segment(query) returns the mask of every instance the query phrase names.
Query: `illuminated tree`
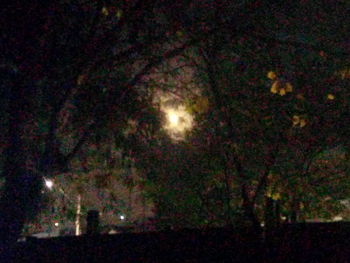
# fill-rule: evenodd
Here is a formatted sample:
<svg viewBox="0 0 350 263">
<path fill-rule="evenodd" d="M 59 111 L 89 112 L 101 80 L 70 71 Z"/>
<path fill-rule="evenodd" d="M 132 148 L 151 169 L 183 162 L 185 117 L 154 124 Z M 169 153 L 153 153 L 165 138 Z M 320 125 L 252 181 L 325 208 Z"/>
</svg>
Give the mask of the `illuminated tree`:
<svg viewBox="0 0 350 263">
<path fill-rule="evenodd" d="M 130 119 L 143 117 L 137 115 L 143 108 L 147 100 L 142 97 L 145 92 L 140 87 L 136 88 L 144 76 L 163 61 L 183 51 L 190 43 L 179 42 L 176 36 L 177 25 L 169 19 L 169 9 L 174 15 L 184 9 L 184 4 L 159 1 L 137 0 L 133 1 L 54 1 L 42 3 L 38 1 L 23 3 L 19 1 L 7 1 L 1 11 L 2 37 L 1 72 L 1 86 L 2 98 L 1 119 L 2 135 L 5 143 L 0 146 L 4 154 L 2 170 L 2 176 L 6 178 L 0 205 L 1 214 L 0 227 L 4 245 L 14 243 L 17 239 L 24 223 L 29 217 L 29 210 L 34 215 L 40 200 L 40 194 L 43 176 L 52 175 L 67 170 L 70 162 L 92 136 L 104 137 L 108 128 L 119 132 L 127 127 L 126 123 Z"/>
</svg>

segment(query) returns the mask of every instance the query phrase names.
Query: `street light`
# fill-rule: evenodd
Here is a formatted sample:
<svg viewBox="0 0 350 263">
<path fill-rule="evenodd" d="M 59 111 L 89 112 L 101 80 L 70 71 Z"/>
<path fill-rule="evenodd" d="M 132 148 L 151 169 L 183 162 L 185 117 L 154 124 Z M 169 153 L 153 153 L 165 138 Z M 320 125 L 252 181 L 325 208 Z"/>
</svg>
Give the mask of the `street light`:
<svg viewBox="0 0 350 263">
<path fill-rule="evenodd" d="M 50 189 L 51 190 L 53 186 L 53 181 L 49 179 L 45 179 L 45 183 L 46 187 Z"/>
</svg>

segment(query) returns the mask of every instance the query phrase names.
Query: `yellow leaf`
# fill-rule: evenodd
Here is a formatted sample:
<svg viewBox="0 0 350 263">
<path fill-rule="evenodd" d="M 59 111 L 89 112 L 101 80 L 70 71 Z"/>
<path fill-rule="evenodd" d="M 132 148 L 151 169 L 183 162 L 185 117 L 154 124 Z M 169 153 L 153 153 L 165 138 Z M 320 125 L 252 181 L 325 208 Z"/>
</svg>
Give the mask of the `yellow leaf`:
<svg viewBox="0 0 350 263">
<path fill-rule="evenodd" d="M 295 126 L 295 125 L 299 124 L 300 120 L 300 117 L 298 115 L 294 115 L 292 118 L 293 125 Z"/>
<path fill-rule="evenodd" d="M 276 87 L 272 86 L 270 90 L 272 92 L 270 93 L 276 94 L 277 92 L 277 91 Z"/>
<path fill-rule="evenodd" d="M 336 97 L 332 94 L 328 94 L 327 97 L 327 99 L 332 100 L 336 99 L 334 98 Z"/>
<path fill-rule="evenodd" d="M 274 200 L 278 200 L 282 198 L 281 197 L 280 193 L 276 193 L 272 194 L 271 198 Z"/>
<path fill-rule="evenodd" d="M 270 91 L 275 94 L 278 92 L 278 89 L 280 85 L 279 81 L 275 81 L 272 85 L 272 86 Z"/>
<path fill-rule="evenodd" d="M 286 95 L 286 90 L 283 88 L 281 88 L 279 94 L 282 96 Z"/>
<path fill-rule="evenodd" d="M 346 68 L 342 70 L 341 70 L 338 72 L 341 77 L 341 79 L 345 79 L 350 78 L 350 68 Z"/>
<path fill-rule="evenodd" d="M 109 12 L 107 8 L 105 7 L 103 7 L 101 11 L 103 15 L 108 16 L 109 14 Z"/>
<path fill-rule="evenodd" d="M 292 92 L 293 91 L 293 87 L 292 87 L 291 83 L 287 82 L 285 86 L 286 90 L 286 92 Z"/>
<path fill-rule="evenodd" d="M 306 126 L 306 120 L 305 119 L 301 119 L 300 122 L 300 127 L 302 127 Z"/>
<path fill-rule="evenodd" d="M 270 71 L 269 73 L 268 71 L 267 77 L 272 80 L 275 80 L 277 77 L 276 73 L 272 71 Z"/>
</svg>

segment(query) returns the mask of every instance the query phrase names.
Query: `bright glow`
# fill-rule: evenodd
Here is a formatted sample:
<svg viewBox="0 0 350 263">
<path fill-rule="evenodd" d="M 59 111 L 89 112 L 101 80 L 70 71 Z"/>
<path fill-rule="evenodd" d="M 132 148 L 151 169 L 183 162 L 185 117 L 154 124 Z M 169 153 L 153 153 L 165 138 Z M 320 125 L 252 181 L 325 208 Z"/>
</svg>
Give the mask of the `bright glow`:
<svg viewBox="0 0 350 263">
<path fill-rule="evenodd" d="M 121 220 L 124 220 L 125 218 L 124 214 L 123 216 L 122 214 L 120 217 Z"/>
<path fill-rule="evenodd" d="M 60 225 L 58 224 L 60 223 L 56 222 L 53 224 L 57 227 Z"/>
<path fill-rule="evenodd" d="M 341 221 L 344 219 L 340 216 L 335 216 L 333 219 L 333 221 Z"/>
<path fill-rule="evenodd" d="M 193 116 L 189 112 L 185 105 L 181 102 L 184 102 L 177 96 L 173 94 L 164 92 L 160 92 L 155 95 L 154 99 L 154 103 L 159 106 L 160 111 L 163 113 L 165 118 L 163 123 L 163 127 L 170 137 L 175 140 L 180 140 L 184 139 L 186 132 L 192 128 L 193 124 Z"/>
<path fill-rule="evenodd" d="M 174 112 L 170 112 L 169 114 L 168 112 L 168 117 L 171 124 L 173 125 L 177 125 L 178 123 L 179 118 L 177 114 Z"/>
<path fill-rule="evenodd" d="M 53 181 L 48 179 L 45 179 L 45 183 L 46 187 L 49 187 L 47 188 L 52 189 L 53 185 Z"/>
<path fill-rule="evenodd" d="M 167 118 L 165 125 L 164 123 L 164 128 L 168 131 L 169 135 L 174 139 L 179 139 L 183 138 L 184 134 L 185 131 L 189 130 L 192 126 L 192 117 L 185 109 L 185 107 L 180 105 L 181 106 L 173 107 L 165 107 L 162 109 L 165 113 Z"/>
<path fill-rule="evenodd" d="M 113 229 L 109 231 L 108 234 L 117 234 L 117 231 Z"/>
</svg>

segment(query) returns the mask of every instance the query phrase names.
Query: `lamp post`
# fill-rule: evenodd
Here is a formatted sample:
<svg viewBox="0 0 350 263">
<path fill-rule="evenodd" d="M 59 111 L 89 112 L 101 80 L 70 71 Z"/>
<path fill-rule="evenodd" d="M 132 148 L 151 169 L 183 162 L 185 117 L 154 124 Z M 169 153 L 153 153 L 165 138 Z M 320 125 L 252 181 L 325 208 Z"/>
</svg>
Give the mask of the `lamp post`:
<svg viewBox="0 0 350 263">
<path fill-rule="evenodd" d="M 76 204 L 76 208 L 75 227 L 75 235 L 77 235 L 77 236 L 81 234 L 81 227 L 80 223 L 81 219 L 80 220 L 81 214 L 81 196 L 82 195 L 78 194 Z M 45 186 L 50 190 L 52 190 L 54 186 L 54 184 L 53 180 L 45 178 L 44 177 Z M 71 202 L 75 203 L 75 202 L 69 199 L 66 194 L 62 188 L 58 186 L 57 188 L 67 200 Z M 58 224 L 57 226 L 55 222 L 55 226 L 58 227 Z"/>
<path fill-rule="evenodd" d="M 78 193 L 77 202 L 76 218 L 75 223 L 75 235 L 77 236 L 81 234 L 80 220 L 81 208 L 81 195 L 79 194 Z"/>
</svg>

